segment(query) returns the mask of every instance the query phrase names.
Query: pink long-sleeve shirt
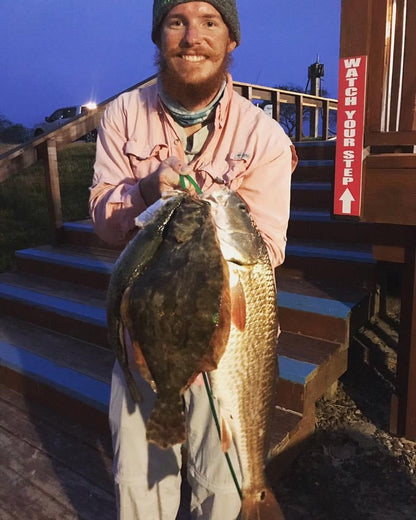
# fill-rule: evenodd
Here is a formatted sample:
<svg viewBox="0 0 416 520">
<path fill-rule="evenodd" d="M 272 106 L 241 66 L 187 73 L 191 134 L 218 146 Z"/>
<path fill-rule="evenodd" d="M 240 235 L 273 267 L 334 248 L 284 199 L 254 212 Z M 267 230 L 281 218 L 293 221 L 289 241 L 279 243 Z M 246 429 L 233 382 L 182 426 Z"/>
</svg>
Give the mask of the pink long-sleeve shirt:
<svg viewBox="0 0 416 520">
<path fill-rule="evenodd" d="M 207 193 L 221 186 L 219 180 L 243 198 L 267 245 L 273 266 L 279 266 L 284 260 L 290 201 L 290 184 L 291 174 L 297 163 L 295 149 L 279 124 L 233 90 L 232 78 L 228 76 L 226 90 L 216 110 L 214 129 L 201 153 L 190 165 L 194 177 L 203 192 Z M 173 120 L 160 101 L 156 84 L 141 90 L 138 89 L 121 95 L 110 104 L 104 113 L 98 135 L 96 158 L 93 181 L 90 192 L 90 211 L 97 234 L 105 241 L 114 245 L 126 243 L 135 227 L 134 218 L 146 208 L 139 186 L 140 180 L 157 170 L 160 162 L 173 155 L 185 161 L 183 145 Z"/>
</svg>

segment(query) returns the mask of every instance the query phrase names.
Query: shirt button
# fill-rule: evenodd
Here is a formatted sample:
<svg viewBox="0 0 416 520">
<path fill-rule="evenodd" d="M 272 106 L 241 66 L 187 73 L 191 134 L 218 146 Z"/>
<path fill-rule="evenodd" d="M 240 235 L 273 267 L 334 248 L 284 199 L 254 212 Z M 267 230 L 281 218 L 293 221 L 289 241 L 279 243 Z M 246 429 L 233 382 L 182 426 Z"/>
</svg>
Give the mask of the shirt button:
<svg viewBox="0 0 416 520">
<path fill-rule="evenodd" d="M 177 145 L 180 143 L 180 139 L 178 138 L 177 138 L 174 140 L 174 144 Z"/>
</svg>

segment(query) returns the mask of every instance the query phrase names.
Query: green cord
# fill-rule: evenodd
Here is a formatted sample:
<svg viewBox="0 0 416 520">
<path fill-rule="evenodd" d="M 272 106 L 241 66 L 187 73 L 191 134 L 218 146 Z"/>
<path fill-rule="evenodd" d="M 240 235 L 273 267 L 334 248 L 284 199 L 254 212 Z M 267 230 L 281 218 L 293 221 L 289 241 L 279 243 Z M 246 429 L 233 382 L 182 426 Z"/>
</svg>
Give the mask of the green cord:
<svg viewBox="0 0 416 520">
<path fill-rule="evenodd" d="M 220 439 L 221 439 L 221 430 L 212 395 L 209 385 L 207 373 L 203 371 L 203 375 L 205 386 L 207 392 L 210 405 L 212 413 Z M 232 477 L 241 500 L 243 499 L 242 491 L 240 487 L 230 458 L 228 452 L 225 452 L 225 457 L 231 473 Z"/>
<path fill-rule="evenodd" d="M 202 190 L 201 189 L 195 181 L 190 175 L 180 175 L 180 181 L 181 187 L 183 190 L 187 190 L 186 189 L 185 179 L 187 179 L 189 183 L 193 186 L 198 194 L 202 194 Z"/>
</svg>

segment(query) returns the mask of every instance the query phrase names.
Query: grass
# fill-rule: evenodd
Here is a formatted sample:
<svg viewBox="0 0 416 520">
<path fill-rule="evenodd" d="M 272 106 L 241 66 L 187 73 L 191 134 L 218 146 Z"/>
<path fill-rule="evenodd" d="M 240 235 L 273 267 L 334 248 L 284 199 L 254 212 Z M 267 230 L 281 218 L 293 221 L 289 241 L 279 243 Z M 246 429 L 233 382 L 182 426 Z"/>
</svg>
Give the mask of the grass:
<svg viewBox="0 0 416 520">
<path fill-rule="evenodd" d="M 12 176 L 0 185 L 0 272 L 14 267 L 14 252 L 19 249 L 51 242 L 52 238 L 49 227 L 43 164 L 40 162 Z M 76 142 L 58 154 L 63 217 L 64 221 L 70 221 L 88 218 L 88 208 L 89 186 L 91 185 L 95 152 L 95 143 Z"/>
</svg>

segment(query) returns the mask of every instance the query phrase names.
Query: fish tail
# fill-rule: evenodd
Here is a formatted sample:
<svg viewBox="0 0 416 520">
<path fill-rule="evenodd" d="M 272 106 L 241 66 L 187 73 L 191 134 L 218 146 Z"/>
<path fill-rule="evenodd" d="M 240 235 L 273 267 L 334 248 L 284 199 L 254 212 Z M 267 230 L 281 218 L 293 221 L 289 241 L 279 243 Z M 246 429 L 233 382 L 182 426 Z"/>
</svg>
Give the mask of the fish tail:
<svg viewBox="0 0 416 520">
<path fill-rule="evenodd" d="M 242 503 L 241 520 L 284 520 L 284 515 L 275 497 L 269 488 L 258 493 L 244 496 Z"/>
<path fill-rule="evenodd" d="M 176 444 L 181 444 L 185 442 L 186 438 L 185 420 L 182 401 L 167 404 L 162 401 L 157 399 L 153 410 L 147 423 L 147 440 L 156 444 L 161 448 L 166 449 Z"/>
</svg>

